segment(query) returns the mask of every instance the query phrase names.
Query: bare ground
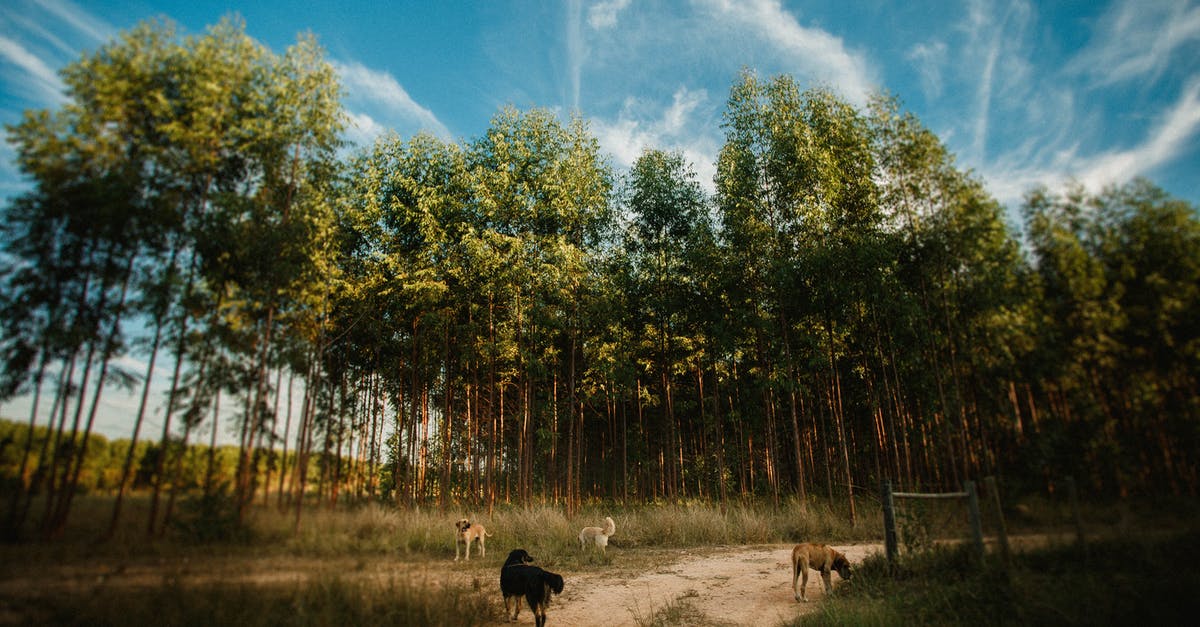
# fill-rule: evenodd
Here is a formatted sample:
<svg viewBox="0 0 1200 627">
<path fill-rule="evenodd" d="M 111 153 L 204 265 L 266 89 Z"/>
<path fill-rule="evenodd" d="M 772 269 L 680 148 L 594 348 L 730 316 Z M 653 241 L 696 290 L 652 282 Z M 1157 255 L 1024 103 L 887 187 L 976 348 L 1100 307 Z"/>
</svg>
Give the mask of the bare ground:
<svg viewBox="0 0 1200 627">
<path fill-rule="evenodd" d="M 688 625 L 774 625 L 814 609 L 824 595 L 820 577 L 815 571 L 810 573 L 807 604 L 796 602 L 793 597 L 789 545 L 719 547 L 701 552 L 680 551 L 677 560 L 632 577 L 613 577 L 603 572 L 568 578 L 569 585 L 547 615 L 556 625 L 602 625 L 623 626 L 649 622 L 654 614 L 675 604 Z M 853 563 L 858 563 L 870 553 L 883 550 L 877 544 L 839 545 Z M 839 577 L 833 573 L 834 586 L 839 585 Z"/>
<path fill-rule="evenodd" d="M 557 626 L 584 625 L 626 626 L 651 623 L 657 612 L 672 616 L 668 623 L 693 626 L 746 625 L 775 625 L 816 609 L 824 595 L 819 574 L 811 571 L 807 590 L 809 603 L 796 602 L 791 591 L 790 545 L 712 547 L 698 550 L 659 550 L 638 556 L 611 548 L 607 565 L 581 573 L 556 568 L 567 580 L 563 595 L 554 599 L 547 615 L 550 623 Z M 487 591 L 495 587 L 497 558 L 491 555 L 481 562 L 421 562 L 419 567 L 382 556 L 369 558 L 261 557 L 207 555 L 199 559 L 145 559 L 125 561 L 89 560 L 68 564 L 10 565 L 0 570 L 0 625 L 23 622 L 2 599 L 96 593 L 110 587 L 151 587 L 170 583 L 187 586 L 208 584 L 295 585 L 322 575 L 370 578 L 381 580 L 413 579 L 435 585 L 450 581 Z M 882 547 L 876 544 L 838 545 L 855 564 Z M 533 614 L 523 606 L 517 624 L 533 624 Z M 833 573 L 834 586 L 839 585 L 839 577 Z"/>
</svg>

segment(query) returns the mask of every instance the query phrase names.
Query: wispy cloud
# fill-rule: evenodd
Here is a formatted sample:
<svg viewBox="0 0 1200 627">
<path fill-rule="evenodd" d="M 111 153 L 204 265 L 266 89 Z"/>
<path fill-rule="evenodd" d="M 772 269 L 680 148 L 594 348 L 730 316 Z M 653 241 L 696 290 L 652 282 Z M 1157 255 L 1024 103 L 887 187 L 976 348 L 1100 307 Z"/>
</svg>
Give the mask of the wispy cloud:
<svg viewBox="0 0 1200 627">
<path fill-rule="evenodd" d="M 412 134 L 424 130 L 446 139 L 451 138 L 451 133 L 432 111 L 416 102 L 396 79 L 389 73 L 371 69 L 357 62 L 335 62 L 334 65 L 340 75 L 347 94 L 344 101 L 350 113 L 352 130 L 350 138 L 369 142 L 389 128 L 405 134 Z"/>
<path fill-rule="evenodd" d="M 34 0 L 35 4 L 51 14 L 91 41 L 87 42 L 88 46 L 108 40 L 113 34 L 115 30 L 110 24 L 67 0 Z"/>
<path fill-rule="evenodd" d="M 116 30 L 103 20 L 65 0 L 16 0 L 0 4 L 0 26 L 4 30 L 0 37 L 0 75 L 13 85 L 19 85 L 26 101 L 35 105 L 50 107 L 60 105 L 65 101 L 64 86 L 57 74 L 57 69 L 73 59 L 81 49 L 92 47 L 110 38 Z"/>
<path fill-rule="evenodd" d="M 1080 179 L 1086 184 L 1097 187 L 1116 182 L 1122 182 L 1146 173 L 1170 161 L 1194 145 L 1192 141 L 1200 128 L 1200 80 L 1195 80 L 1187 87 L 1179 99 L 1145 141 L 1133 148 L 1099 155 L 1091 159 L 1087 168 L 1080 174 Z"/>
<path fill-rule="evenodd" d="M 1200 79 L 1189 85 L 1173 105 L 1160 118 L 1141 141 L 1132 146 L 1095 152 L 1082 151 L 1076 143 L 1053 149 L 1054 144 L 1025 144 L 978 168 L 987 182 L 989 190 L 1002 202 L 1011 205 L 1019 202 L 1027 191 L 1036 186 L 1059 188 L 1069 183 L 1079 183 L 1096 192 L 1109 185 L 1126 183 L 1136 177 L 1149 175 L 1156 169 L 1171 162 L 1193 146 L 1200 129 Z"/>
<path fill-rule="evenodd" d="M 699 182 L 711 192 L 719 140 L 714 136 L 693 133 L 692 129 L 711 127 L 710 120 L 700 120 L 700 110 L 709 102 L 706 90 L 690 90 L 685 87 L 678 87 L 669 104 L 628 98 L 616 120 L 593 119 L 592 128 L 598 139 L 602 150 L 611 155 L 618 167 L 629 168 L 646 149 L 678 150 L 695 168 Z"/>
<path fill-rule="evenodd" d="M 996 109 L 1022 109 L 1029 89 L 1029 64 L 1025 47 L 1025 31 L 1032 18 L 1032 8 L 1024 0 L 1014 0 L 1002 5 L 995 5 L 976 0 L 970 4 L 967 20 L 963 26 L 966 42 L 959 63 L 965 59 L 970 76 L 976 77 L 974 104 L 975 111 L 971 139 L 972 158 L 982 161 L 987 158 L 993 116 Z"/>
<path fill-rule="evenodd" d="M 930 99 L 935 99 L 941 96 L 943 87 L 942 68 L 946 63 L 948 47 L 944 41 L 931 41 L 913 46 L 906 57 L 915 67 L 920 77 L 926 97 Z"/>
<path fill-rule="evenodd" d="M 856 104 L 862 104 L 876 88 L 874 73 L 863 56 L 848 49 L 841 38 L 823 30 L 804 26 L 792 13 L 784 9 L 779 0 L 697 0 L 697 4 L 710 12 L 725 26 L 734 25 L 747 30 L 752 37 L 763 37 L 805 75 L 827 82 Z"/>
<path fill-rule="evenodd" d="M 581 19 L 582 11 L 581 0 L 571 0 L 568 4 L 565 39 L 566 43 L 569 72 L 569 83 L 571 91 L 571 106 L 577 110 L 579 106 L 583 62 L 586 56 L 586 43 L 583 36 Z"/>
<path fill-rule="evenodd" d="M 56 105 L 65 102 L 64 87 L 55 70 L 44 60 L 33 54 L 20 43 L 0 34 L 0 59 L 16 67 L 24 79 L 14 82 L 24 82 L 36 95 L 33 99 L 49 105 Z"/>
<path fill-rule="evenodd" d="M 1089 43 L 1068 65 L 1068 71 L 1089 77 L 1096 86 L 1105 86 L 1136 79 L 1155 78 L 1169 67 L 1171 62 L 1186 44 L 1200 40 L 1200 8 L 1185 0 L 1127 0 L 1113 4 L 1099 21 Z"/>
<path fill-rule="evenodd" d="M 588 14 L 588 23 L 591 28 L 595 30 L 600 30 L 613 27 L 617 24 L 619 14 L 623 11 L 631 4 L 631 0 L 603 0 L 589 7 Z"/>
</svg>

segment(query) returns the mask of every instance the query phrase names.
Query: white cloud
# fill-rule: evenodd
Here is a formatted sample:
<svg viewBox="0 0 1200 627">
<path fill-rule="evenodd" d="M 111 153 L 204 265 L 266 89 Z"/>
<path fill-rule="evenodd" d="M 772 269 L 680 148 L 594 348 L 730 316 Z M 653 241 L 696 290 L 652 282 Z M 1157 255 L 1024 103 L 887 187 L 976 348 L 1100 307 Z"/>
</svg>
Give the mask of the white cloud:
<svg viewBox="0 0 1200 627">
<path fill-rule="evenodd" d="M 92 44 L 107 41 L 116 30 L 104 21 L 66 0 L 34 0 L 42 9 L 54 15 L 66 23 L 79 33 L 90 39 Z"/>
<path fill-rule="evenodd" d="M 1142 144 L 1128 150 L 1113 152 L 1096 156 L 1079 177 L 1086 184 L 1097 187 L 1116 182 L 1123 182 L 1152 170 L 1161 165 L 1168 162 L 1193 145 L 1191 140 L 1195 137 L 1200 126 L 1200 81 L 1195 81 L 1190 85 L 1164 118 L 1162 122 Z"/>
<path fill-rule="evenodd" d="M 842 39 L 820 29 L 805 27 L 776 0 L 697 0 L 698 4 L 714 13 L 722 26 L 734 24 L 746 29 L 752 37 L 765 37 L 778 51 L 786 56 L 788 62 L 797 66 L 806 74 L 827 82 L 856 104 L 861 105 L 876 88 L 874 74 L 863 57 L 848 50 Z"/>
<path fill-rule="evenodd" d="M 941 68 L 946 62 L 948 46 L 943 42 L 937 41 L 927 43 L 917 44 L 911 48 L 906 58 L 914 64 L 921 78 L 923 88 L 928 99 L 936 99 L 942 95 L 943 83 Z"/>
<path fill-rule="evenodd" d="M 669 106 L 628 98 L 616 120 L 593 120 L 592 127 L 603 151 L 611 155 L 618 167 L 629 168 L 646 149 L 678 150 L 695 170 L 699 183 L 711 193 L 719 141 L 716 137 L 692 133 L 694 128 L 710 128 L 709 120 L 696 120 L 698 109 L 709 101 L 706 90 L 691 90 L 681 87 L 676 90 Z"/>
<path fill-rule="evenodd" d="M 398 131 L 414 133 L 421 130 L 428 131 L 445 139 L 451 138 L 451 133 L 433 112 L 416 102 L 390 73 L 369 69 L 358 62 L 333 62 L 340 75 L 347 94 L 344 100 L 353 123 L 364 136 L 375 137 L 384 126 L 398 127 Z"/>
<path fill-rule="evenodd" d="M 369 115 L 352 111 L 347 113 L 349 119 L 346 131 L 346 139 L 357 146 L 369 146 L 378 138 L 388 133 L 388 128 L 378 122 Z"/>
<path fill-rule="evenodd" d="M 969 78 L 976 78 L 974 105 L 975 109 L 971 139 L 971 152 L 974 159 L 981 161 L 986 159 L 993 114 L 996 108 L 1015 110 L 1024 109 L 1029 86 L 1030 67 L 1025 52 L 1024 32 L 1032 18 L 1032 8 L 1022 0 L 1015 0 L 1004 5 L 993 5 L 977 0 L 970 5 L 966 22 L 962 27 L 967 44 L 956 61 L 968 68 Z"/>
<path fill-rule="evenodd" d="M 1044 154 L 1038 154 L 1028 146 L 1012 151 L 1001 158 L 980 168 L 990 192 L 1001 202 L 1010 205 L 1020 202 L 1024 194 L 1033 187 L 1043 185 L 1053 189 L 1071 182 L 1081 183 L 1093 191 L 1098 191 L 1109 185 L 1125 183 L 1139 176 L 1145 176 L 1157 168 L 1170 162 L 1192 146 L 1200 129 L 1200 79 L 1190 84 L 1143 141 L 1131 147 L 1081 155 L 1078 146 L 1073 144 L 1057 150 L 1044 149 Z"/>
<path fill-rule="evenodd" d="M 1113 5 L 1100 20 L 1089 44 L 1067 66 L 1068 71 L 1088 76 L 1099 86 L 1103 86 L 1146 77 L 1156 77 L 1170 66 L 1172 58 L 1187 44 L 1200 40 L 1200 6 L 1191 6 L 1187 0 L 1127 0 Z"/>
<path fill-rule="evenodd" d="M 631 0 L 604 0 L 591 6 L 588 11 L 588 23 L 591 28 L 595 30 L 601 30 L 615 26 L 618 20 L 619 14 L 630 5 Z"/>
<path fill-rule="evenodd" d="M 0 58 L 17 67 L 28 78 L 28 84 L 37 94 L 36 100 L 43 101 L 49 105 L 57 105 L 67 101 L 63 91 L 64 87 L 55 70 L 45 61 L 37 57 L 18 42 L 0 34 Z"/>
<path fill-rule="evenodd" d="M 569 4 L 565 35 L 570 76 L 569 81 L 571 92 L 571 106 L 578 110 L 582 77 L 582 68 L 586 55 L 586 43 L 582 34 L 581 21 L 581 0 L 572 0 Z"/>
</svg>

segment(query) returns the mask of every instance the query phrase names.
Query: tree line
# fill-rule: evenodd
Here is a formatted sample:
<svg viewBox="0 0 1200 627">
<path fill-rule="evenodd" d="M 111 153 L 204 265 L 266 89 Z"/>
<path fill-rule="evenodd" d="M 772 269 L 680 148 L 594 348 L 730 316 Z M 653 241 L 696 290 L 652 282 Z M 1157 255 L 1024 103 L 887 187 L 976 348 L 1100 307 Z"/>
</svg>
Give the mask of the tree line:
<svg viewBox="0 0 1200 627">
<path fill-rule="evenodd" d="M 907 486 L 956 486 L 964 479 L 990 473 L 1021 489 L 1033 489 L 1071 473 L 1099 494 L 1195 494 L 1197 489 L 1200 239 L 1196 209 L 1142 179 L 1103 191 L 1031 189 L 1013 227 L 977 176 L 959 167 L 937 136 L 886 94 L 859 109 L 828 90 L 744 71 L 730 88 L 712 194 L 680 153 L 649 148 L 623 173 L 612 168 L 584 120 L 539 109 L 500 109 L 481 136 L 464 140 L 388 135 L 365 147 L 345 146 L 338 77 L 312 36 L 277 54 L 247 36 L 242 22 L 229 18 L 198 35 L 183 36 L 169 22 L 145 22 L 62 70 L 68 100 L 60 109 L 30 111 L 7 132 L 30 188 L 4 206 L 0 393 L 32 395 L 27 434 L 44 427 L 48 436 L 11 442 L 21 452 L 7 500 L 9 529 L 61 534 L 75 496 L 102 394 L 122 386 L 141 399 L 114 489 L 113 527 L 132 480 L 138 444 L 153 437 L 162 453 L 149 473 L 149 533 L 162 530 L 178 492 L 229 490 L 242 516 L 264 479 L 268 449 L 292 464 L 276 478 L 299 527 L 305 503 L 336 503 L 340 494 L 412 504 L 561 502 L 569 511 L 590 499 L 848 498 L 888 477 Z M 181 463 L 191 445 L 225 431 L 237 438 L 237 464 L 227 482 L 181 480 Z M 169 372 L 165 397 L 150 393 L 159 363 Z M 46 498 L 39 522 L 26 516 L 34 495 Z M 163 416 L 161 432 L 142 432 L 153 411 Z"/>
</svg>

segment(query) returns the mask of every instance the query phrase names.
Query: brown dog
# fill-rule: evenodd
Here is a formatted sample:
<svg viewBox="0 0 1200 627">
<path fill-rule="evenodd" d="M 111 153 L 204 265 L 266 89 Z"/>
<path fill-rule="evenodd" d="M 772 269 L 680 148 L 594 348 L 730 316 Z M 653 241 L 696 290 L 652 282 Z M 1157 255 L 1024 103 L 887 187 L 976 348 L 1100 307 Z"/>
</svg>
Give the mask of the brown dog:
<svg viewBox="0 0 1200 627">
<path fill-rule="evenodd" d="M 486 553 L 485 548 L 485 537 L 491 537 L 483 525 L 477 523 L 471 524 L 468 519 L 461 519 L 455 523 L 456 531 L 455 546 L 456 554 L 455 561 L 459 560 L 459 545 L 462 544 L 466 546 L 466 560 L 469 561 L 470 550 L 472 542 L 477 539 L 479 547 L 479 556 L 484 557 Z"/>
<path fill-rule="evenodd" d="M 806 592 L 809 567 L 820 572 L 823 580 L 826 594 L 832 592 L 831 573 L 835 569 L 843 580 L 847 580 L 851 577 L 850 564 L 845 555 L 826 545 L 807 543 L 801 543 L 794 547 L 792 555 L 794 597 L 798 601 L 807 601 Z M 797 580 L 802 577 L 803 581 L 800 589 L 796 588 Z"/>
</svg>

